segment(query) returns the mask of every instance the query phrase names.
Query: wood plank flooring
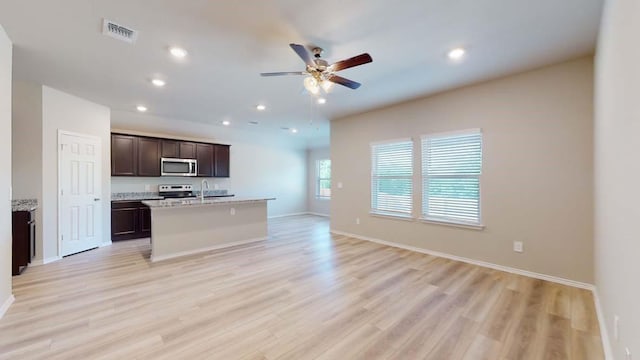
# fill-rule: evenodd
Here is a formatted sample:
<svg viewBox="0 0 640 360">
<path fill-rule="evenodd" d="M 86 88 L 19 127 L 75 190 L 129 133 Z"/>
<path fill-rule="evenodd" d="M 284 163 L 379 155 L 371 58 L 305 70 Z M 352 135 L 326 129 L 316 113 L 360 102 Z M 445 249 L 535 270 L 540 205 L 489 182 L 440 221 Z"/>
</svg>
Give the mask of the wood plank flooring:
<svg viewBox="0 0 640 360">
<path fill-rule="evenodd" d="M 130 241 L 72 256 L 55 263 L 30 268 L 13 280 L 15 302 L 0 323 L 0 359 L 430 359 L 604 359 L 591 292 L 350 238 L 329 234 L 328 219 L 312 216 L 297 216 L 269 221 L 269 240 L 156 263 L 149 263 L 150 248 L 148 239 Z"/>
</svg>

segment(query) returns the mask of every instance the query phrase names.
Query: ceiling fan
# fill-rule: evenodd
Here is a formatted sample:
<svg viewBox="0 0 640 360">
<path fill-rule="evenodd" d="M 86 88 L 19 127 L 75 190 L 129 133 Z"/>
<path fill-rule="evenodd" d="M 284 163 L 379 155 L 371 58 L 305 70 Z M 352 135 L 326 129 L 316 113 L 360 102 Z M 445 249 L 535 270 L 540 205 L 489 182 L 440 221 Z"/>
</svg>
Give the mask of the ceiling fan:
<svg viewBox="0 0 640 360">
<path fill-rule="evenodd" d="M 335 73 L 342 70 L 372 62 L 372 58 L 367 52 L 329 65 L 329 63 L 320 57 L 324 49 L 317 47 L 312 48 L 313 58 L 303 45 L 295 44 L 291 43 L 290 46 L 306 64 L 306 71 L 292 72 L 279 72 L 261 73 L 262 76 L 302 75 L 307 76 L 304 81 L 304 85 L 307 90 L 313 94 L 317 94 L 321 87 L 327 92 L 333 83 L 339 84 L 352 89 L 358 89 L 362 84 L 337 75 Z"/>
</svg>

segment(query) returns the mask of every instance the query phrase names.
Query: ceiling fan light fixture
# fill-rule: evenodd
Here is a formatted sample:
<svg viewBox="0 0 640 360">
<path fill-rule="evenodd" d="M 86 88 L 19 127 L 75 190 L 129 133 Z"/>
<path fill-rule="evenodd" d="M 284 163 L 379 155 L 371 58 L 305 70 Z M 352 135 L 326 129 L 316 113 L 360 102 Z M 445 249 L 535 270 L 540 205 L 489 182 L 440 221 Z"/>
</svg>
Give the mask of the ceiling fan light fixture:
<svg viewBox="0 0 640 360">
<path fill-rule="evenodd" d="M 326 103 L 326 99 L 324 98 L 318 98 L 317 101 L 318 104 L 322 104 L 321 105 Z"/>
<path fill-rule="evenodd" d="M 333 88 L 333 84 L 331 81 L 327 80 L 323 80 L 321 83 L 321 86 L 325 93 L 329 93 L 329 91 Z"/>
<path fill-rule="evenodd" d="M 318 84 L 318 82 L 314 77 L 310 76 L 309 76 L 304 79 L 303 84 L 306 90 L 310 92 L 311 94 L 316 95 L 319 93 L 320 88 Z"/>
</svg>

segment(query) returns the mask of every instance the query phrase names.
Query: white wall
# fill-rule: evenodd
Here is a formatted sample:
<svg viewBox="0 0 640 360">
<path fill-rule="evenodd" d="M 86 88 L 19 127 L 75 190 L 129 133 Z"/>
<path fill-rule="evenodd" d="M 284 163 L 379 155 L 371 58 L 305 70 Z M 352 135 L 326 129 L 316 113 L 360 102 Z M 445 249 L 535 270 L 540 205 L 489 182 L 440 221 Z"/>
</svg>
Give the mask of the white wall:
<svg viewBox="0 0 640 360">
<path fill-rule="evenodd" d="M 306 195 L 306 153 L 301 142 L 295 139 L 290 140 L 290 136 L 277 137 L 246 131 L 194 122 L 114 111 L 112 115 L 112 125 L 113 131 L 145 135 L 230 144 L 230 179 L 208 179 L 212 189 L 215 183 L 219 187 L 239 196 L 274 196 L 276 201 L 270 201 L 268 207 L 269 216 L 276 216 L 307 212 Z M 193 184 L 199 191 L 201 179 L 164 178 L 112 177 L 112 192 L 145 191 L 145 185 L 150 185 L 151 191 L 157 191 L 157 184 Z"/>
<path fill-rule="evenodd" d="M 0 174 L 0 317 L 2 317 L 13 300 L 11 279 L 12 247 L 11 200 L 10 196 L 11 186 L 11 155 L 0 156 L 0 169 L 4 169 Z M 12 44 L 4 29 L 0 25 L 0 153 L 11 154 L 11 139 L 12 67 Z"/>
<path fill-rule="evenodd" d="M 615 315 L 620 316 L 620 336 L 618 341 L 611 339 L 612 348 L 616 359 L 625 359 L 624 348 L 629 347 L 635 358 L 640 356 L 640 311 L 638 307 L 640 300 L 640 237 L 638 233 L 638 222 L 640 218 L 640 193 L 637 188 L 640 177 L 640 23 L 640 2 L 636 0 L 609 0 L 605 7 L 597 54 L 596 81 L 595 166 L 595 258 L 596 282 L 609 336 L 613 336 L 613 320 Z"/>
<path fill-rule="evenodd" d="M 100 137 L 102 144 L 102 208 L 103 242 L 110 242 L 110 136 L 110 112 L 108 108 L 62 92 L 43 85 L 42 95 L 43 131 L 42 135 L 43 165 L 43 199 L 42 204 L 43 220 L 42 224 L 44 249 L 43 256 L 45 260 L 57 257 L 58 251 L 58 198 L 57 194 L 58 184 L 58 130 L 62 130 Z"/>
<path fill-rule="evenodd" d="M 308 190 L 307 195 L 308 211 L 317 214 L 326 215 L 328 216 L 330 212 L 330 206 L 331 200 L 323 198 L 316 198 L 317 185 L 316 181 L 317 175 L 317 166 L 316 162 L 319 160 L 330 159 L 330 150 L 327 146 L 323 148 L 309 149 L 307 152 L 307 173 L 308 183 L 307 188 Z"/>
<path fill-rule="evenodd" d="M 592 205 L 593 189 L 593 60 L 589 57 L 548 67 L 333 121 L 331 125 L 331 153 L 334 183 L 343 182 L 343 189 L 333 188 L 331 211 L 332 229 L 431 250 L 587 283 L 593 283 Z M 410 137 L 417 141 L 422 134 L 466 129 L 479 128 L 483 129 L 484 155 L 481 195 L 484 231 L 370 216 L 370 142 Z M 420 196 L 419 157 L 415 156 L 414 201 L 415 216 L 419 214 Z M 524 253 L 514 253 L 512 241 L 524 241 Z M 361 218 L 361 225 L 356 225 L 356 218 Z"/>
<path fill-rule="evenodd" d="M 42 204 L 42 174 L 43 168 L 42 155 L 42 86 L 37 84 L 13 80 L 12 133 L 12 175 L 13 199 L 36 199 L 40 205 Z M 43 258 L 43 226 L 36 226 L 36 255 L 33 261 L 40 262 Z M 41 206 L 36 211 L 36 224 L 43 224 L 42 210 Z"/>
</svg>

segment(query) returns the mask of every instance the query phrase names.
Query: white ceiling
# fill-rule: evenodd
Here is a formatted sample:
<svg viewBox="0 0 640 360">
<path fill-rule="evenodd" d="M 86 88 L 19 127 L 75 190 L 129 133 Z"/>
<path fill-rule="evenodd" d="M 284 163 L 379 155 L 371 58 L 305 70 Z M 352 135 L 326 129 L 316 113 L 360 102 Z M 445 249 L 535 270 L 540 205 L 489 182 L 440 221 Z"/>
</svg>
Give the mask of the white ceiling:
<svg viewBox="0 0 640 360">
<path fill-rule="evenodd" d="M 108 106 L 118 111 L 134 111 L 135 104 L 144 103 L 152 114 L 219 125 L 223 119 L 231 119 L 233 127 L 253 128 L 265 132 L 282 132 L 279 127 L 296 127 L 301 131 L 296 136 L 314 139 L 328 137 L 329 119 L 573 58 L 594 52 L 603 0 L 430 0 L 408 1 L 370 0 L 364 1 L 327 0 L 321 1 L 267 0 L 255 1 L 157 0 L 0 0 L 0 22 L 15 43 L 14 78 L 48 85 Z M 302 90 L 302 76 L 261 78 L 259 72 L 304 70 L 304 64 L 288 46 L 290 42 L 319 45 L 325 49 L 324 58 L 332 62 L 367 52 L 374 58 L 373 63 L 345 70 L 339 74 L 364 84 L 357 91 L 337 86 L 327 97 L 327 105 L 316 105 Z M 140 31 L 138 41 L 132 45 L 101 35 L 101 18 L 107 18 Z M 447 50 L 457 46 L 468 47 L 468 56 L 461 64 L 452 64 L 446 57 Z M 167 47 L 180 44 L 190 53 L 185 61 L 177 61 L 168 56 Z M 160 89 L 152 87 L 148 79 L 157 75 L 167 80 L 167 87 Z M 259 103 L 267 104 L 268 111 L 258 113 L 254 106 Z M 259 125 L 247 125 L 248 121 L 260 121 Z"/>
</svg>

